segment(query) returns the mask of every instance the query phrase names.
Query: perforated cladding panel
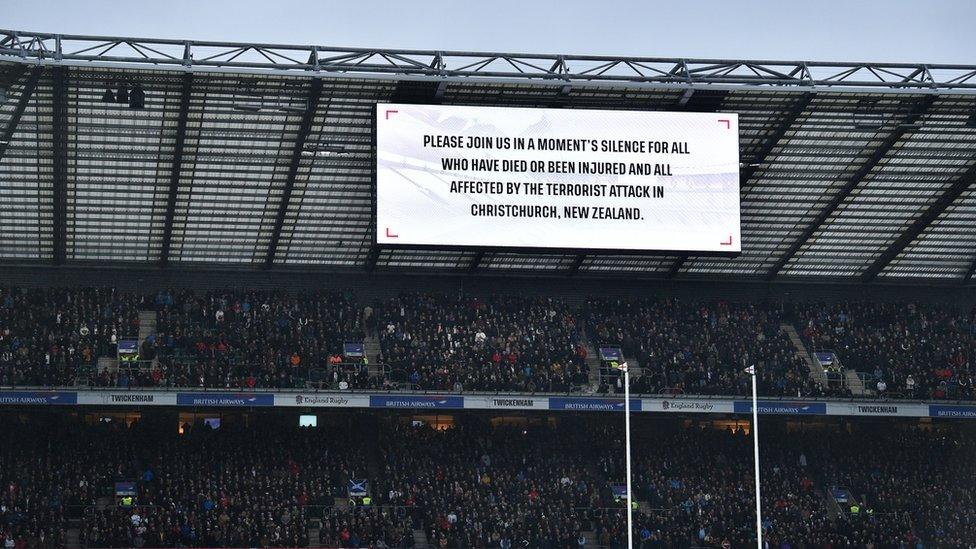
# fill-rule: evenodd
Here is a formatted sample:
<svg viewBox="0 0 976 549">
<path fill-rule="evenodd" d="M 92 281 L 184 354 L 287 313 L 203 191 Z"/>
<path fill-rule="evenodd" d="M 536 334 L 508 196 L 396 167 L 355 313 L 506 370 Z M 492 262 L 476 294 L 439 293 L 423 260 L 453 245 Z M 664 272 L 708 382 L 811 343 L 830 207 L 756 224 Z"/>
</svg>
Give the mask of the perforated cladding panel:
<svg viewBox="0 0 976 549">
<path fill-rule="evenodd" d="M 114 260 L 137 261 L 157 260 L 159 256 L 173 157 L 180 98 L 180 79 L 170 73 L 148 74 L 137 80 L 127 79 L 121 71 L 75 72 L 69 79 L 68 112 L 69 129 L 66 190 L 67 210 L 67 258 L 78 260 Z M 125 85 L 127 93 L 136 82 L 145 88 L 145 109 L 135 109 L 117 101 L 120 85 Z M 117 97 L 115 101 L 105 102 L 106 90 Z"/>
<path fill-rule="evenodd" d="M 939 216 L 897 257 L 879 274 L 879 278 L 901 279 L 910 278 L 932 278 L 951 279 L 965 276 L 976 257 L 976 189 L 967 190 L 957 199 Z"/>
<path fill-rule="evenodd" d="M 337 151 L 304 154 L 298 179 L 287 211 L 276 261 L 287 264 L 316 264 L 350 266 L 363 265 L 374 238 L 371 224 L 373 193 L 373 116 L 375 104 L 388 98 L 394 87 L 390 83 L 339 80 L 326 81 L 308 143 Z"/>
<path fill-rule="evenodd" d="M 45 75 L 41 77 L 12 135 L 0 164 L 0 248 L 0 258 L 19 260 L 50 260 L 53 255 L 53 212 L 52 109 L 53 95 L 51 78 Z M 24 91 L 28 76 L 26 72 L 7 89 L 7 100 L 0 105 L 0 119 L 5 129 L 11 121 L 17 104 Z"/>
<path fill-rule="evenodd" d="M 789 275 L 857 276 L 863 272 L 976 161 L 976 133 L 966 130 L 960 131 L 961 113 L 956 124 L 946 118 L 950 111 L 937 103 L 918 121 L 919 127 L 907 132 L 863 179 L 787 265 L 783 272 Z"/>
<path fill-rule="evenodd" d="M 288 172 L 302 115 L 302 110 L 283 110 L 283 106 L 302 103 L 308 98 L 309 80 L 258 80 L 253 86 L 231 78 L 214 78 L 195 83 L 191 102 L 173 233 L 172 261 L 251 264 L 265 260 Z M 261 110 L 246 110 L 257 104 Z"/>
</svg>

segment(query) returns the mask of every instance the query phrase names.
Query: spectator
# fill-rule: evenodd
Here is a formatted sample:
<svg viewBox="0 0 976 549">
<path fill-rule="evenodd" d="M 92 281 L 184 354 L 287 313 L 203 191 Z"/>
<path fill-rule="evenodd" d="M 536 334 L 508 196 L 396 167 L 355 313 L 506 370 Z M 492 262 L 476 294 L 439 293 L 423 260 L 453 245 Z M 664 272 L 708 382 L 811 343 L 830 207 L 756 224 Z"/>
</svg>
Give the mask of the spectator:
<svg viewBox="0 0 976 549">
<path fill-rule="evenodd" d="M 745 366 L 756 365 L 760 394 L 781 397 L 851 396 L 841 383 L 822 387 L 780 326 L 793 323 L 812 351 L 833 351 L 842 366 L 862 373 L 867 390 L 888 398 L 976 400 L 976 370 L 972 360 L 976 345 L 974 317 L 947 306 L 896 303 L 858 302 L 775 304 L 640 298 L 588 299 L 581 307 L 557 298 L 495 296 L 478 298 L 413 293 L 362 307 L 348 293 L 224 290 L 204 292 L 165 290 L 146 295 L 107 288 L 37 289 L 0 289 L 0 385 L 53 387 L 87 383 L 99 386 L 220 388 L 225 389 L 303 388 L 463 391 L 566 392 L 594 389 L 607 393 L 623 390 L 619 371 L 611 368 L 590 380 L 588 347 L 620 346 L 632 367 L 631 387 L 634 393 L 743 396 L 751 392 Z M 138 348 L 140 361 L 114 366 L 98 366 L 100 357 L 116 358 L 118 341 L 139 334 L 139 311 L 157 310 L 156 332 L 145 337 Z M 380 363 L 344 356 L 344 342 L 363 340 L 367 329 L 379 338 Z"/>
</svg>

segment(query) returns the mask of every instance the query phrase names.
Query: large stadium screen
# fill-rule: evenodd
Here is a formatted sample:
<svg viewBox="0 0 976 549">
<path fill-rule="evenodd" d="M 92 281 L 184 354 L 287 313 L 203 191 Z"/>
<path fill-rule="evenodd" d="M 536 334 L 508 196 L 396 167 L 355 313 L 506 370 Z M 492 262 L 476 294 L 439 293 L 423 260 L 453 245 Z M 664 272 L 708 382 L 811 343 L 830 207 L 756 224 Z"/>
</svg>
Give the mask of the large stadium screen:
<svg viewBox="0 0 976 549">
<path fill-rule="evenodd" d="M 390 104 L 376 105 L 376 231 L 378 244 L 410 246 L 491 247 L 641 251 L 679 251 L 734 254 L 741 251 L 740 229 L 738 121 L 737 114 L 615 111 Z"/>
</svg>

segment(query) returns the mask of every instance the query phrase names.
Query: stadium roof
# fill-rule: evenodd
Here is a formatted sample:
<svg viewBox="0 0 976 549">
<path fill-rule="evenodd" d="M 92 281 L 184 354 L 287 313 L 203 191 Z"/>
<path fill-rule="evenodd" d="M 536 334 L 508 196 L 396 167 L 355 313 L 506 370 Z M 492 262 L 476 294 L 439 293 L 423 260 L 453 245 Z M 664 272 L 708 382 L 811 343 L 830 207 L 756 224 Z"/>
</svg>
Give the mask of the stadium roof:
<svg viewBox="0 0 976 549">
<path fill-rule="evenodd" d="M 673 59 L 388 50 L 75 36 L 0 30 L 0 258 L 5 264 L 218 265 L 251 268 L 648 277 L 666 279 L 788 280 L 972 284 L 976 260 L 976 66 Z M 740 116 L 743 254 L 735 258 L 658 255 L 617 255 L 377 248 L 372 227 L 372 111 L 377 102 L 736 112 Z M 138 84 L 146 91 L 144 110 L 102 100 L 107 88 Z"/>
</svg>

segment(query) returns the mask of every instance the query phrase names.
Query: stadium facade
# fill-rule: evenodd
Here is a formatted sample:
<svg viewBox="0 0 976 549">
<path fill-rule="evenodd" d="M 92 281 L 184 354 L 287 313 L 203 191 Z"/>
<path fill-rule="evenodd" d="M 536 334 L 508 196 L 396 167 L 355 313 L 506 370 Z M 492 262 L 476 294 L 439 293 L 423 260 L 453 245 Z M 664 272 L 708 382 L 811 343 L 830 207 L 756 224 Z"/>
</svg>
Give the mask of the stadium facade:
<svg viewBox="0 0 976 549">
<path fill-rule="evenodd" d="M 976 116 L 976 66 L 684 59 L 369 49 L 63 35 L 0 30 L 0 459 L 0 541 L 16 547 L 546 547 L 625 547 L 622 399 L 616 354 L 626 352 L 634 367 L 635 547 L 745 547 L 756 541 L 747 367 L 759 364 L 764 535 L 772 547 L 972 547 L 976 537 L 973 419 L 976 415 Z M 474 249 L 377 244 L 375 109 L 381 103 L 736 113 L 740 129 L 742 253 L 735 255 Z"/>
<path fill-rule="evenodd" d="M 362 272 L 565 275 L 676 280 L 865 282 L 970 285 L 974 270 L 974 126 L 976 122 L 976 67 L 952 65 L 703 60 L 360 49 L 60 35 L 0 30 L 4 90 L 0 175 L 15 213 L 4 220 L 1 256 L 9 263 L 153 266 L 219 265 L 253 269 L 311 269 L 327 272 Z M 743 253 L 737 258 L 411 249 L 376 246 L 373 225 L 372 106 L 380 102 L 538 107 L 735 112 L 740 116 Z M 103 102 L 107 89 L 114 95 L 119 87 L 140 87 L 145 109 Z"/>
</svg>

